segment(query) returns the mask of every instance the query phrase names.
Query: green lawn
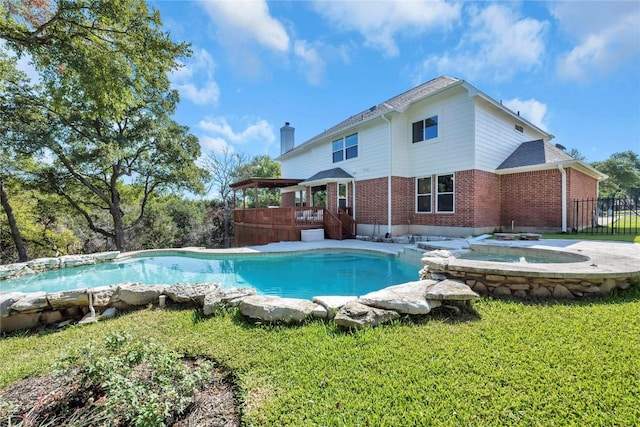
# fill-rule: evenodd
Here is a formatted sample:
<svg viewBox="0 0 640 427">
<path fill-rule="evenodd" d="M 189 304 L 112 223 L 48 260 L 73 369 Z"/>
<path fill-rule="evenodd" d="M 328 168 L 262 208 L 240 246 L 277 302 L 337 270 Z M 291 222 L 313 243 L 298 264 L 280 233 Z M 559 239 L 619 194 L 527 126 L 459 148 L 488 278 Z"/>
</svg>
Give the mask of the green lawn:
<svg viewBox="0 0 640 427">
<path fill-rule="evenodd" d="M 72 348 L 113 331 L 127 331 L 137 337 L 156 337 L 168 347 L 191 355 L 208 355 L 234 372 L 243 403 L 243 424 L 257 426 L 290 425 L 296 426 L 327 425 L 365 426 L 435 425 L 640 425 L 640 292 L 637 288 L 620 295 L 584 302 L 529 304 L 520 302 L 483 299 L 475 303 L 477 315 L 454 321 L 444 316 L 414 322 L 406 320 L 349 334 L 321 321 L 312 321 L 301 326 L 278 326 L 250 325 L 231 312 L 202 320 L 194 311 L 144 310 L 102 323 L 37 335 L 21 334 L 0 339 L 0 388 L 24 376 L 47 372 L 52 362 Z"/>
<path fill-rule="evenodd" d="M 544 239 L 560 239 L 583 240 L 592 240 L 615 241 L 623 242 L 640 243 L 640 235 L 632 234 L 591 234 L 584 232 L 576 234 L 568 233 L 545 234 L 541 237 Z"/>
</svg>

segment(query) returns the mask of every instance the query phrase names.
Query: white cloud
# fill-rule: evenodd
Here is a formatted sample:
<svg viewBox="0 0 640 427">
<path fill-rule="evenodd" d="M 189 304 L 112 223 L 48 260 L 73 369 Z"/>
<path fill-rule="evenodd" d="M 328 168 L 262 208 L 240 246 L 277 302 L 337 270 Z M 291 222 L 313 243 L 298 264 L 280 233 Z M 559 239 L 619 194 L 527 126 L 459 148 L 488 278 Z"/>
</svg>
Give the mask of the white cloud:
<svg viewBox="0 0 640 427">
<path fill-rule="evenodd" d="M 554 2 L 550 4 L 550 11 L 557 20 L 560 28 L 578 43 L 570 51 L 562 53 L 558 60 L 557 67 L 558 74 L 565 79 L 587 80 L 595 74 L 600 76 L 605 75 L 622 65 L 630 59 L 639 55 L 640 49 L 640 3 L 635 1 L 617 2 Z"/>
<path fill-rule="evenodd" d="M 365 45 L 382 51 L 389 57 L 397 56 L 400 52 L 395 38 L 398 34 L 409 35 L 419 35 L 433 28 L 450 26 L 460 16 L 460 5 L 447 3 L 443 1 L 421 0 L 413 1 L 314 1 L 314 9 L 342 31 L 358 31 L 365 40 Z"/>
<path fill-rule="evenodd" d="M 220 154 L 226 151 L 232 153 L 235 151 L 233 147 L 226 142 L 223 138 L 217 137 L 211 137 L 206 135 L 199 138 L 199 139 L 202 150 L 202 157 L 204 157 L 205 153 L 211 152 L 215 154 Z"/>
<path fill-rule="evenodd" d="M 181 95 L 192 101 L 194 103 L 198 105 L 215 104 L 218 102 L 220 95 L 220 90 L 216 82 L 207 82 L 203 87 L 197 88 L 194 83 L 176 84 L 174 85 Z"/>
<path fill-rule="evenodd" d="M 207 117 L 199 122 L 197 126 L 206 134 L 199 138 L 204 152 L 209 151 L 213 151 L 219 153 L 223 151 L 226 147 L 231 148 L 232 152 L 239 151 L 239 147 L 245 146 L 262 147 L 265 152 L 276 139 L 273 127 L 266 120 L 258 118 L 244 118 L 240 120 L 234 120 L 237 124 L 235 129 L 226 117 Z"/>
<path fill-rule="evenodd" d="M 504 101 L 505 106 L 515 112 L 519 112 L 520 116 L 527 120 L 533 124 L 544 130 L 548 129 L 546 122 L 547 105 L 534 99 L 522 100 L 518 98 Z"/>
<path fill-rule="evenodd" d="M 289 50 L 290 39 L 282 24 L 270 15 L 266 0 L 241 1 L 233 0 L 218 0 L 216 1 L 205 1 L 201 3 L 204 8 L 216 24 L 221 43 L 233 46 L 240 43 L 255 42 L 268 49 L 280 52 L 285 52 Z"/>
<path fill-rule="evenodd" d="M 450 53 L 430 58 L 424 61 L 423 67 L 427 72 L 435 68 L 439 74 L 448 74 L 457 75 L 463 71 L 466 78 L 477 79 L 485 75 L 501 80 L 510 78 L 518 71 L 529 71 L 541 65 L 545 51 L 544 39 L 549 23 L 530 18 L 522 18 L 515 11 L 501 4 L 493 4 L 483 9 L 473 6 L 468 9 L 468 20 L 467 29 L 458 46 Z"/>
<path fill-rule="evenodd" d="M 217 104 L 220 96 L 220 90 L 218 85 L 214 79 L 214 73 L 216 66 L 215 62 L 209 53 L 204 49 L 194 49 L 193 56 L 186 61 L 181 68 L 173 72 L 170 77 L 174 88 L 178 90 L 182 96 L 188 99 L 198 105 Z"/>
<path fill-rule="evenodd" d="M 319 84 L 323 77 L 326 65 L 323 59 L 321 58 L 317 48 L 313 46 L 305 40 L 297 40 L 294 45 L 294 53 L 301 61 L 302 67 L 307 80 L 311 85 Z"/>
</svg>

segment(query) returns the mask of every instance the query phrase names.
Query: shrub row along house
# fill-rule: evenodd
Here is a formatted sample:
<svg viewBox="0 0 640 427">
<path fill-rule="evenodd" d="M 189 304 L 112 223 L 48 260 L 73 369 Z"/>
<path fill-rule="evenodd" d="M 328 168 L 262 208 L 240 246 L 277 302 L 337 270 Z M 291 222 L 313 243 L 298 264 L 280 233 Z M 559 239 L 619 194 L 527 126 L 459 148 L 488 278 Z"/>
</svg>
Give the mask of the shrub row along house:
<svg viewBox="0 0 640 427">
<path fill-rule="evenodd" d="M 571 200 L 597 197 L 599 181 L 607 177 L 587 164 L 568 155 L 561 148 L 550 143 L 554 136 L 528 121 L 463 80 L 441 76 L 353 116 L 296 147 L 294 140 L 294 129 L 287 123 L 281 130 L 281 154 L 276 160 L 282 164 L 282 207 L 291 221 L 286 223 L 300 228 L 326 226 L 329 218 L 339 219 L 346 226 L 338 238 L 352 234 L 391 236 L 407 234 L 462 236 L 491 232 L 497 229 L 535 232 L 566 231 L 571 219 Z M 241 245 L 247 226 L 262 220 L 236 216 Z M 235 183 L 235 189 L 242 189 L 259 183 Z M 269 240 L 297 240 L 295 235 L 285 238 L 281 235 Z M 320 207 L 312 210 L 303 207 Z"/>
</svg>

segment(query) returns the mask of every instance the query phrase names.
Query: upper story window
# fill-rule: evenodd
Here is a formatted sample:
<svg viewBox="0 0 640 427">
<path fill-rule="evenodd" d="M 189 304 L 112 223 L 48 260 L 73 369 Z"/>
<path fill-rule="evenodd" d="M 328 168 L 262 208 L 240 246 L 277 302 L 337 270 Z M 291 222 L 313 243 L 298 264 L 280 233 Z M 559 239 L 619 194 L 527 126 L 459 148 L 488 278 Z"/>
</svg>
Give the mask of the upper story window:
<svg viewBox="0 0 640 427">
<path fill-rule="evenodd" d="M 454 203 L 455 183 L 454 174 L 448 174 L 446 175 L 438 175 L 436 185 L 436 208 L 437 212 L 454 212 Z"/>
<path fill-rule="evenodd" d="M 332 141 L 332 153 L 333 163 L 358 157 L 358 133 Z"/>
<path fill-rule="evenodd" d="M 412 126 L 413 130 L 413 137 L 412 139 L 413 143 L 433 139 L 438 137 L 438 116 L 436 115 L 423 120 L 414 122 Z"/>
<path fill-rule="evenodd" d="M 431 177 L 426 177 L 424 178 L 418 178 L 416 181 L 417 186 L 416 191 L 416 212 L 421 213 L 430 213 L 431 211 L 432 180 Z"/>
</svg>

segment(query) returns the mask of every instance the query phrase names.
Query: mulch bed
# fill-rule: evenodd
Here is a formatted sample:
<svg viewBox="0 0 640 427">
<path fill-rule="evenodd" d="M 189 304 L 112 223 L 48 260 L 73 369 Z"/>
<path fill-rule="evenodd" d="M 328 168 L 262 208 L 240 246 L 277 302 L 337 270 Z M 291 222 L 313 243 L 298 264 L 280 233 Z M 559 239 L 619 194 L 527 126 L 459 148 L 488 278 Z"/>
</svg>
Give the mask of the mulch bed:
<svg viewBox="0 0 640 427">
<path fill-rule="evenodd" d="M 74 424 L 69 422 L 78 411 L 87 411 L 100 397 L 100 392 L 51 374 L 44 376 L 27 378 L 16 382 L 0 392 L 0 426 L 17 425 L 26 418 L 34 423 L 25 422 L 23 425 L 39 426 L 44 425 L 64 426 Z M 215 369 L 206 387 L 195 394 L 194 401 L 184 413 L 169 422 L 168 426 L 181 427 L 193 426 L 204 427 L 234 427 L 240 425 L 238 406 L 233 386 L 221 368 Z M 115 419 L 106 424 L 117 426 L 127 426 L 127 424 Z M 104 422 L 97 422 L 93 425 L 104 425 Z"/>
</svg>

